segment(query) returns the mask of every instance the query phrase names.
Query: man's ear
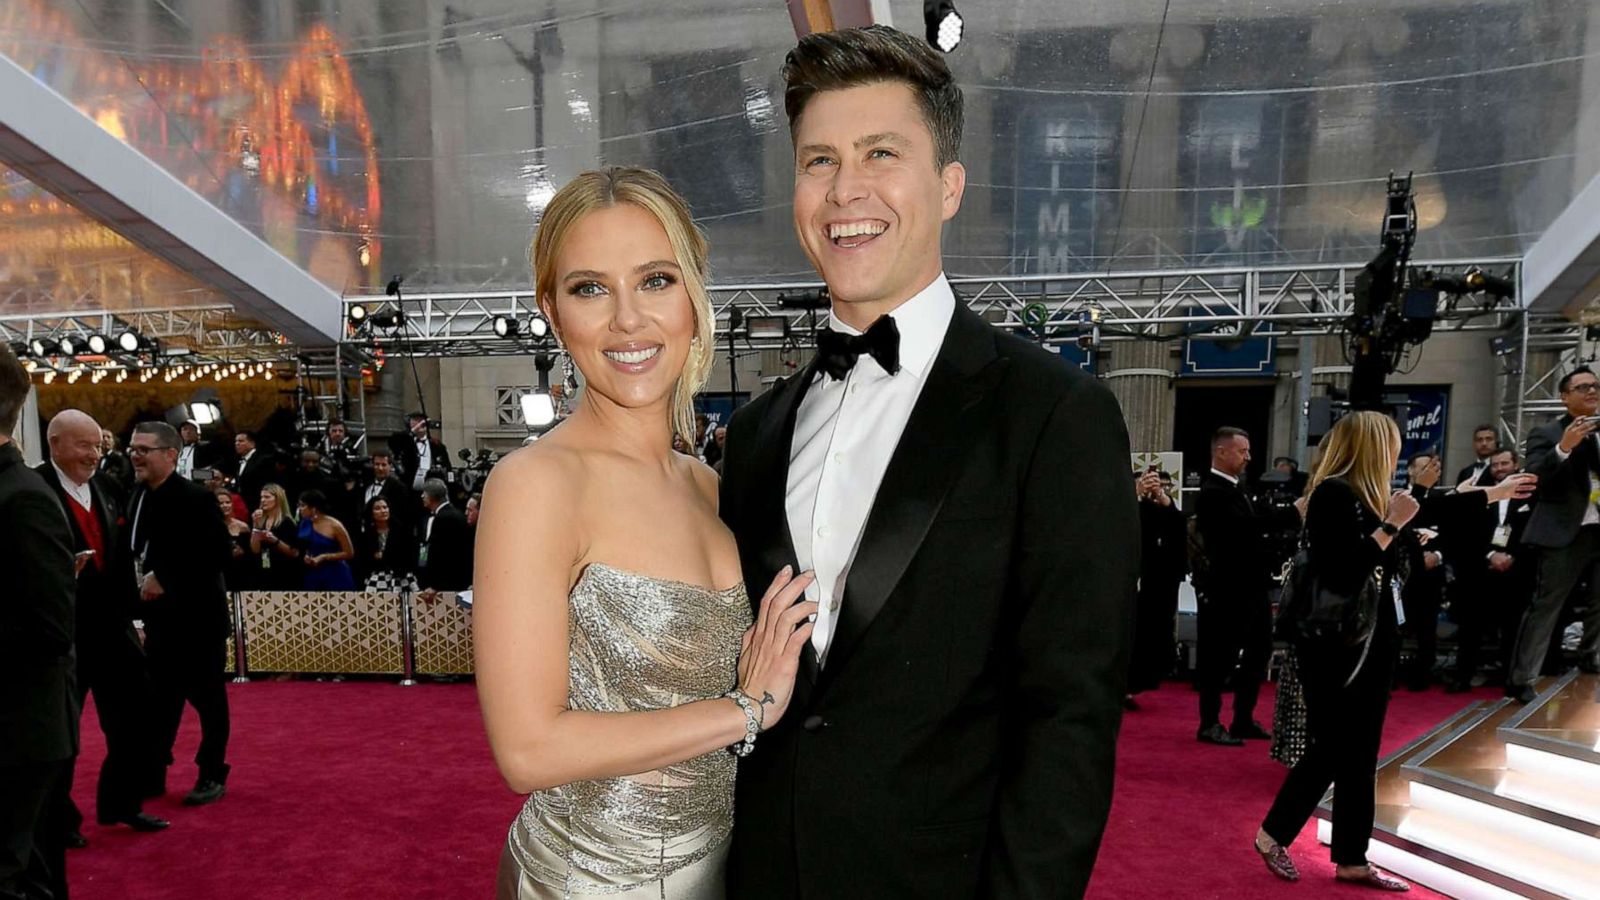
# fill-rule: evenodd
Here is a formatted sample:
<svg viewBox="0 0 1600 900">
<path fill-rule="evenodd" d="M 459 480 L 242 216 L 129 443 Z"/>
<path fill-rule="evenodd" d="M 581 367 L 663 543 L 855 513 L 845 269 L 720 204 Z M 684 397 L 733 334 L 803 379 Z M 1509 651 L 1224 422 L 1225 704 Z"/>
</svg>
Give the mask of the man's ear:
<svg viewBox="0 0 1600 900">
<path fill-rule="evenodd" d="M 953 161 L 945 166 L 941 172 L 942 194 L 942 221 L 948 221 L 958 212 L 963 198 L 966 181 L 965 167 L 962 163 Z"/>
</svg>

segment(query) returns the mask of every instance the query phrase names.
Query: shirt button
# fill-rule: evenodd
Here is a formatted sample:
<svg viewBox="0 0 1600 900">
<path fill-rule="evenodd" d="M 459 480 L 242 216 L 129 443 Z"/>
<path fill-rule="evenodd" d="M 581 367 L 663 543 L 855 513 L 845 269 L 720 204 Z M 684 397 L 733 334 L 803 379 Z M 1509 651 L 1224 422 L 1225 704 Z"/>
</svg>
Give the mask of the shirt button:
<svg viewBox="0 0 1600 900">
<path fill-rule="evenodd" d="M 853 382 L 848 389 L 848 393 L 852 395 L 858 393 L 860 385 Z"/>
<path fill-rule="evenodd" d="M 818 537 L 823 538 L 827 538 L 828 530 L 827 526 L 820 526 L 817 530 Z"/>
<path fill-rule="evenodd" d="M 830 601 L 829 608 L 830 613 L 838 613 L 840 606 L 840 600 L 836 598 Z"/>
<path fill-rule="evenodd" d="M 841 452 L 836 452 L 833 456 L 833 462 L 837 464 L 842 464 L 844 460 L 844 454 Z"/>
</svg>

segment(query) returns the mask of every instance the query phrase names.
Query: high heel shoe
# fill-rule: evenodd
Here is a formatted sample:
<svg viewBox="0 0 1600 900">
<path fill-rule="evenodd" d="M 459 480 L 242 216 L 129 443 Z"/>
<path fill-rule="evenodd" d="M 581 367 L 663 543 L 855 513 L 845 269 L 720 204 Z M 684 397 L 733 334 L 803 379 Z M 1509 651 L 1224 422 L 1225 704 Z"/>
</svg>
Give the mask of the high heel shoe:
<svg viewBox="0 0 1600 900">
<path fill-rule="evenodd" d="M 1254 849 L 1262 858 L 1270 872 L 1281 879 L 1291 882 L 1298 882 L 1300 876 L 1292 860 L 1283 846 L 1275 842 L 1271 843 L 1269 847 L 1263 848 L 1259 842 L 1253 842 Z"/>
</svg>

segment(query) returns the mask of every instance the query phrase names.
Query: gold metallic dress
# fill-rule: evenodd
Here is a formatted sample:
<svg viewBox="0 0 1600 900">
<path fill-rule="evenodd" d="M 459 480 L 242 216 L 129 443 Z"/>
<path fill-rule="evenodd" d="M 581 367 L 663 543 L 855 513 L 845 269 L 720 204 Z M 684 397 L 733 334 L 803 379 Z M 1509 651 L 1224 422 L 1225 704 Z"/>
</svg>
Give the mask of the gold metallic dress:
<svg viewBox="0 0 1600 900">
<path fill-rule="evenodd" d="M 540 900 L 598 895 L 625 899 L 724 900 L 723 871 L 732 821 L 735 757 L 724 749 L 641 775 L 576 782 L 532 794 L 511 827 L 499 869 L 497 900 Z M 613 712 L 655 710 L 722 695 L 734 686 L 740 641 L 752 618 L 743 584 L 721 591 L 634 574 L 593 562 L 584 571 L 570 593 L 569 707 L 574 710 Z"/>
</svg>

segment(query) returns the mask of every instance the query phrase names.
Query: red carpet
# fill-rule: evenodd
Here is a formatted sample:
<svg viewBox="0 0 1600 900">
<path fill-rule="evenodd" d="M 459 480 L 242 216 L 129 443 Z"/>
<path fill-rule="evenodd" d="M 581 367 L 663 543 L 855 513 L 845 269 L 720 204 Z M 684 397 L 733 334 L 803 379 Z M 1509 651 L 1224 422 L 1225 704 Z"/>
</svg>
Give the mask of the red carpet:
<svg viewBox="0 0 1600 900">
<path fill-rule="evenodd" d="M 191 761 L 199 731 L 191 711 L 185 721 L 167 798 L 147 804 L 146 811 L 173 820 L 172 828 L 154 836 L 85 824 L 91 847 L 68 854 L 74 900 L 329 900 L 351 898 L 474 900 L 490 897 L 503 837 L 521 801 L 504 787 L 492 765 L 471 685 L 423 685 L 407 689 L 384 683 L 263 682 L 230 686 L 234 723 L 229 794 L 214 806 L 189 809 L 178 803 L 197 774 Z M 1294 887 L 1271 878 L 1250 848 L 1250 841 L 1284 773 L 1258 742 L 1241 749 L 1203 746 L 1194 741 L 1195 695 L 1186 685 L 1174 684 L 1141 698 L 1144 710 L 1126 716 L 1115 807 L 1090 893 L 1093 900 L 1140 898 L 1256 898 L 1371 897 L 1365 889 L 1334 885 L 1326 853 L 1309 826 L 1293 850 L 1304 880 Z M 1391 707 L 1384 751 L 1397 748 L 1469 701 L 1435 691 L 1423 694 L 1398 693 Z M 94 777 L 104 749 L 92 711 L 86 717 L 75 795 L 91 821 Z M 1409 897 L 1437 896 L 1417 889 Z"/>
</svg>

